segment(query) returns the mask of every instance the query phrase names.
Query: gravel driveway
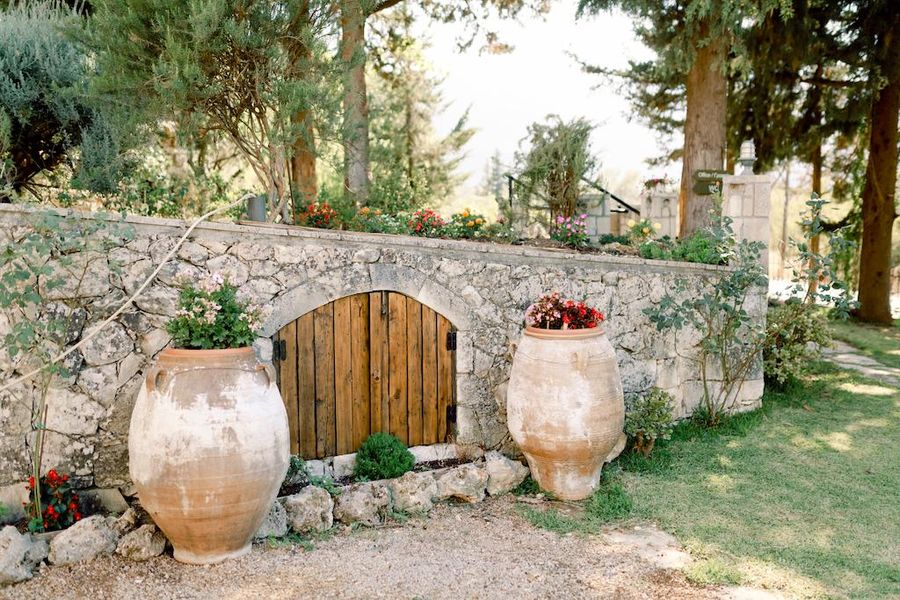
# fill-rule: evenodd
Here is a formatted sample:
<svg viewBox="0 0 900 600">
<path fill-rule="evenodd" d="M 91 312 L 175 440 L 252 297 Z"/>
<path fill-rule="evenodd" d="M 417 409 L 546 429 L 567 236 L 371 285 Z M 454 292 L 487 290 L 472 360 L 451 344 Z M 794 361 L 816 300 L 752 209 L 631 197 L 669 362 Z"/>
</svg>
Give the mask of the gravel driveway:
<svg viewBox="0 0 900 600">
<path fill-rule="evenodd" d="M 45 598 L 132 599 L 202 599 L 233 600 L 251 598 L 456 598 L 603 598 L 616 599 L 661 598 L 722 598 L 722 590 L 691 585 L 679 571 L 668 568 L 684 560 L 684 555 L 671 545 L 668 537 L 649 526 L 616 530 L 595 536 L 572 534 L 564 536 L 538 529 L 519 516 L 512 497 L 502 497 L 477 505 L 459 506 L 437 505 L 427 518 L 414 519 L 401 526 L 341 532 L 317 543 L 309 552 L 298 546 L 275 547 L 259 544 L 249 556 L 217 565 L 202 567 L 182 565 L 166 555 L 140 564 L 111 556 L 77 566 L 44 568 L 34 580 L 0 591 L 0 598 L 21 599 Z"/>
</svg>

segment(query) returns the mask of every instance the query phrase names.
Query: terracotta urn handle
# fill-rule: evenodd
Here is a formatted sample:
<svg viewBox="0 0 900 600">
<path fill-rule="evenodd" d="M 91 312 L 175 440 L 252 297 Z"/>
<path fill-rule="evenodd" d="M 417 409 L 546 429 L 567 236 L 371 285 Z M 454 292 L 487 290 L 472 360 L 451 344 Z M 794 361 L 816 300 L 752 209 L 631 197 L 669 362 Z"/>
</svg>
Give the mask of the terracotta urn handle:
<svg viewBox="0 0 900 600">
<path fill-rule="evenodd" d="M 274 367 L 270 364 L 266 363 L 264 364 L 258 364 L 256 368 L 257 372 L 264 372 L 266 376 L 267 380 L 267 386 L 271 387 L 276 381 L 276 373 Z"/>
<path fill-rule="evenodd" d="M 584 350 L 579 350 L 572 353 L 572 363 L 576 369 L 583 372 L 587 370 L 590 356 L 588 351 Z"/>
<path fill-rule="evenodd" d="M 164 369 L 154 366 L 146 376 L 145 384 L 148 392 L 152 392 L 156 391 L 162 381 L 165 377 L 167 373 Z"/>
</svg>

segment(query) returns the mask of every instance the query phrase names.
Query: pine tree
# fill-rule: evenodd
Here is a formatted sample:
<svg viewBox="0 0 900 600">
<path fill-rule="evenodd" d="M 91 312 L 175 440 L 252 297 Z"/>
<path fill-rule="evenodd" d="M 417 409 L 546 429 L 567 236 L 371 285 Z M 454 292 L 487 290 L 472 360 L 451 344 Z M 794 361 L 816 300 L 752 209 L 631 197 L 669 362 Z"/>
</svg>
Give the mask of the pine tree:
<svg viewBox="0 0 900 600">
<path fill-rule="evenodd" d="M 698 170 L 721 170 L 726 163 L 728 78 L 730 69 L 740 67 L 746 33 L 777 10 L 786 15 L 790 15 L 790 2 L 786 0 L 761 0 L 755 3 L 742 0 L 724 0 L 720 2 L 705 0 L 677 0 L 673 2 L 659 2 L 655 0 L 579 0 L 579 14 L 593 14 L 619 7 L 635 19 L 635 30 L 639 38 L 657 54 L 653 62 L 632 64 L 629 77 L 636 82 L 648 81 L 650 88 L 631 91 L 646 114 L 661 119 L 658 124 L 663 131 L 674 131 L 678 125 L 678 116 L 653 111 L 653 104 L 661 100 L 671 103 L 683 89 L 685 112 L 683 123 L 684 139 L 680 201 L 682 219 L 680 233 L 683 237 L 706 224 L 713 198 L 697 194 L 693 188 L 693 175 Z"/>
<path fill-rule="evenodd" d="M 417 207 L 450 195 L 460 180 L 457 169 L 464 155 L 464 147 L 475 132 L 467 126 L 468 110 L 461 116 L 448 135 L 438 138 L 432 124 L 435 116 L 446 108 L 440 89 L 442 80 L 436 76 L 424 57 L 427 42 L 414 36 L 412 31 L 413 17 L 407 7 L 401 5 L 395 10 L 372 19 L 372 39 L 370 52 L 371 110 L 370 120 L 372 132 L 371 156 L 373 183 L 370 205 L 397 211 Z"/>
</svg>

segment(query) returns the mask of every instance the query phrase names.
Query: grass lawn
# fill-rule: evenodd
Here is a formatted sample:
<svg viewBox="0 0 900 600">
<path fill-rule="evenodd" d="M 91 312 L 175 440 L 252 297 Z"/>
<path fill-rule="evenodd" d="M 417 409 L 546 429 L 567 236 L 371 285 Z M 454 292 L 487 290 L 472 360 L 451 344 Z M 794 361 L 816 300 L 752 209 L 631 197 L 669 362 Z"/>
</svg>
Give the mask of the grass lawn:
<svg viewBox="0 0 900 600">
<path fill-rule="evenodd" d="M 815 363 L 812 375 L 783 393 L 767 391 L 763 409 L 728 419 L 715 431 L 685 423 L 676 428 L 671 441 L 661 443 L 650 461 L 629 454 L 609 466 L 601 493 L 614 498 L 621 509 L 622 503 L 614 491 L 621 483 L 630 498 L 629 516 L 653 521 L 677 536 L 697 560 L 687 576 L 702 583 L 739 583 L 781 591 L 792 597 L 900 598 L 900 392 L 823 363 Z M 559 531 L 597 531 L 598 514 L 589 499 L 580 520 L 552 510 L 546 515 L 527 509 L 524 514 L 536 525 Z"/>
<path fill-rule="evenodd" d="M 834 338 L 840 340 L 858 348 L 860 352 L 888 366 L 900 368 L 900 320 L 895 320 L 893 326 L 866 324 L 851 320 L 843 321 L 830 321 L 830 327 Z"/>
</svg>

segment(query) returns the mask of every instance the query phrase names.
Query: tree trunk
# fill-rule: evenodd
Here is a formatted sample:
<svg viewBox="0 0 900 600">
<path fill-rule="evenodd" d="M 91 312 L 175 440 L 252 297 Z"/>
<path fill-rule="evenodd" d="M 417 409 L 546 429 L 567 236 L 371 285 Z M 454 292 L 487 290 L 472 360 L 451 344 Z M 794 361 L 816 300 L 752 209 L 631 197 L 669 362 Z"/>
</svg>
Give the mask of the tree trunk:
<svg viewBox="0 0 900 600">
<path fill-rule="evenodd" d="M 704 22 L 695 40 L 696 56 L 687 77 L 687 106 L 684 133 L 684 154 L 679 201 L 681 218 L 680 236 L 684 237 L 709 223 L 709 212 L 714 207 L 713 196 L 696 194 L 693 190 L 693 175 L 696 170 L 702 169 L 721 170 L 726 150 L 726 116 L 727 80 L 723 70 L 727 47 L 725 39 L 721 37 L 709 40 L 704 47 L 698 43 L 708 37 L 709 26 Z"/>
<path fill-rule="evenodd" d="M 316 200 L 317 188 L 316 153 L 312 114 L 307 110 L 301 110 L 292 116 L 292 125 L 297 128 L 295 134 L 298 135 L 293 144 L 290 161 L 290 172 L 294 221 L 296 224 L 298 216 L 308 204 Z M 308 76 L 307 62 L 311 59 L 311 51 L 304 42 L 296 41 L 289 46 L 292 73 L 300 80 Z M 309 0 L 303 0 L 299 3 L 296 21 L 298 31 L 295 40 L 303 40 L 302 30 L 310 27 L 310 15 Z"/>
<path fill-rule="evenodd" d="M 780 256 L 780 275 L 783 280 L 785 278 L 786 260 L 788 249 L 788 214 L 790 202 L 790 179 L 791 163 L 789 159 L 785 166 L 785 193 L 781 227 Z"/>
<path fill-rule="evenodd" d="M 368 106 L 365 73 L 366 56 L 364 42 L 366 17 L 361 0 L 341 0 L 341 58 L 345 64 L 345 72 L 343 102 L 344 117 L 343 135 L 345 177 L 345 195 L 358 206 L 364 206 L 368 203 L 369 189 L 369 139 Z"/>
<path fill-rule="evenodd" d="M 812 165 L 812 192 L 819 196 L 822 194 L 822 171 L 823 161 L 821 141 L 818 141 L 814 147 L 811 159 Z M 809 249 L 812 253 L 819 254 L 821 243 L 821 234 L 811 236 Z M 807 296 L 810 302 L 814 302 L 814 295 L 818 288 L 818 280 L 813 280 L 808 283 Z M 809 265 L 812 269 L 814 260 L 810 260 Z M 816 123 L 820 122 L 817 115 Z"/>
<path fill-rule="evenodd" d="M 888 83 L 880 92 L 872 105 L 870 121 L 870 138 L 866 179 L 862 196 L 862 212 L 863 224 L 859 280 L 859 299 L 860 305 L 857 315 L 863 321 L 891 324 L 890 294 L 891 242 L 893 222 L 896 216 L 895 210 L 896 178 L 898 155 L 898 113 L 900 109 L 900 39 L 900 31 L 890 29 L 884 33 L 885 66 L 884 75 L 888 76 Z"/>
</svg>

